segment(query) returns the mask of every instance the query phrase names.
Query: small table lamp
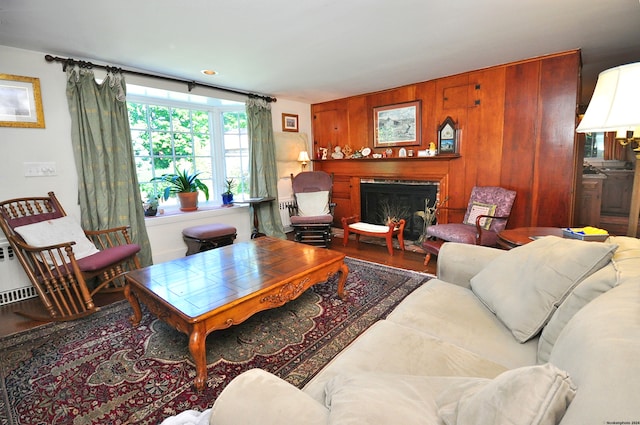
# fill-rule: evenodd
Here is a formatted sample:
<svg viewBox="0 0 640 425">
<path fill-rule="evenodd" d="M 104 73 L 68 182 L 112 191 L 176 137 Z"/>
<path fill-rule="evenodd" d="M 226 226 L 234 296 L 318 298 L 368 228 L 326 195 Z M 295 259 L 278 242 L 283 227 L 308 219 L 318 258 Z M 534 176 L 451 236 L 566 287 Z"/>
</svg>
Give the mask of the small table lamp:
<svg viewBox="0 0 640 425">
<path fill-rule="evenodd" d="M 310 160 L 309 156 L 307 151 L 301 151 L 298 156 L 297 161 L 301 162 L 302 170 L 303 172 L 307 164 Z"/>
<path fill-rule="evenodd" d="M 640 145 L 640 109 L 638 105 L 640 98 L 640 62 L 608 69 L 600 73 L 597 82 L 593 95 L 584 116 L 576 130 L 580 133 L 603 132 L 617 131 L 616 139 L 623 145 L 631 143 Z M 640 211 L 640 146 L 634 149 L 636 160 L 632 196 L 627 235 L 636 237 L 637 228 Z"/>
</svg>

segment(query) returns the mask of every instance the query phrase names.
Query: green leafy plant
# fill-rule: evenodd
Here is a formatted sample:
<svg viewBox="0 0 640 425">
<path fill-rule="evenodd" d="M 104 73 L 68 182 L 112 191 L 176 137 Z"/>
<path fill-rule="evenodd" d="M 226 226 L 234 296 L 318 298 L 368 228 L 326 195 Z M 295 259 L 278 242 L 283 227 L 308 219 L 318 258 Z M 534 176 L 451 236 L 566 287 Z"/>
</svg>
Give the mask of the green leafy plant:
<svg viewBox="0 0 640 425">
<path fill-rule="evenodd" d="M 186 170 L 181 170 L 177 169 L 175 174 L 163 174 L 162 176 L 153 178 L 151 181 L 162 181 L 168 183 L 168 185 L 163 191 L 163 196 L 164 200 L 168 199 L 170 195 L 178 193 L 202 191 L 205 195 L 207 201 L 209 198 L 209 191 L 207 186 L 198 179 L 198 177 L 202 172 L 197 172 L 191 173 Z"/>
<path fill-rule="evenodd" d="M 230 179 L 226 179 L 225 184 L 225 190 L 223 193 L 223 194 L 228 195 L 232 195 L 233 193 L 233 189 L 235 186 L 235 182 L 233 178 L 228 178 Z"/>
<path fill-rule="evenodd" d="M 449 198 L 447 196 L 442 202 L 436 201 L 433 206 L 429 206 L 430 199 L 426 198 L 425 201 L 425 207 L 424 211 L 417 211 L 413 214 L 419 217 L 423 220 L 423 228 L 422 233 L 419 238 L 416 242 L 418 245 L 425 241 L 428 237 L 427 232 L 428 227 L 434 224 L 436 220 L 439 208 L 447 202 Z"/>
</svg>

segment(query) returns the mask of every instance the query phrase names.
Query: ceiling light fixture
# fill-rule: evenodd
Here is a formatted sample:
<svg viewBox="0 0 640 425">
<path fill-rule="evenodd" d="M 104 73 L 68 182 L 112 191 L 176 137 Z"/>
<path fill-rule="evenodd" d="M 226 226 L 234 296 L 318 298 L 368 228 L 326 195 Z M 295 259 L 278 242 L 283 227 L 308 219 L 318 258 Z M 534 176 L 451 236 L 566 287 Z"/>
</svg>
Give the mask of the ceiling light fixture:
<svg viewBox="0 0 640 425">
<path fill-rule="evenodd" d="M 201 70 L 201 73 L 208 76 L 213 76 L 219 74 L 216 71 L 208 69 L 203 69 L 205 70 Z"/>
</svg>

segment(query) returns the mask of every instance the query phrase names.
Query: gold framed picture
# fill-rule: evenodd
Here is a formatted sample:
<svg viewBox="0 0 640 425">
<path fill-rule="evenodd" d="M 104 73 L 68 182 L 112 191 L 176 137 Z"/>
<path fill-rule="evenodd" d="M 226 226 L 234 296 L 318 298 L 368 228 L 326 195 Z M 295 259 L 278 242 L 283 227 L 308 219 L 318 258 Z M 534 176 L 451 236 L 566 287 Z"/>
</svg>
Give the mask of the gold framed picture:
<svg viewBox="0 0 640 425">
<path fill-rule="evenodd" d="M 19 76 L 7 74 L 0 74 L 0 126 L 9 127 L 41 128 L 45 127 L 39 79 L 37 78 Z"/>
</svg>

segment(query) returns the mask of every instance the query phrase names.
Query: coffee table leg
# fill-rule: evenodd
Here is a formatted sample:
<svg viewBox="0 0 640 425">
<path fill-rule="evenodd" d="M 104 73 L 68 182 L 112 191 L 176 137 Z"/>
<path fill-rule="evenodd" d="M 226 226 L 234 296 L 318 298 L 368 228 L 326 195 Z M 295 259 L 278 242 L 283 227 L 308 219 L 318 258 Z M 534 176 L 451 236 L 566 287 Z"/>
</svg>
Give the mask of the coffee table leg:
<svg viewBox="0 0 640 425">
<path fill-rule="evenodd" d="M 345 299 L 347 295 L 347 294 L 344 288 L 347 278 L 349 271 L 347 265 L 343 263 L 340 268 L 339 272 L 340 276 L 338 284 L 338 295 L 341 299 Z"/>
<path fill-rule="evenodd" d="M 192 331 L 189 337 L 189 349 L 194 360 L 196 368 L 196 377 L 194 381 L 195 388 L 198 390 L 204 389 L 207 376 L 205 340 L 206 342 L 206 332 L 203 331 L 198 324 L 197 324 Z"/>
<path fill-rule="evenodd" d="M 140 322 L 142 317 L 141 308 L 138 300 L 134 293 L 132 293 L 131 289 L 129 284 L 126 284 L 124 291 L 124 296 L 129 302 L 133 310 L 134 314 L 129 318 L 133 326 L 137 326 Z"/>
</svg>

